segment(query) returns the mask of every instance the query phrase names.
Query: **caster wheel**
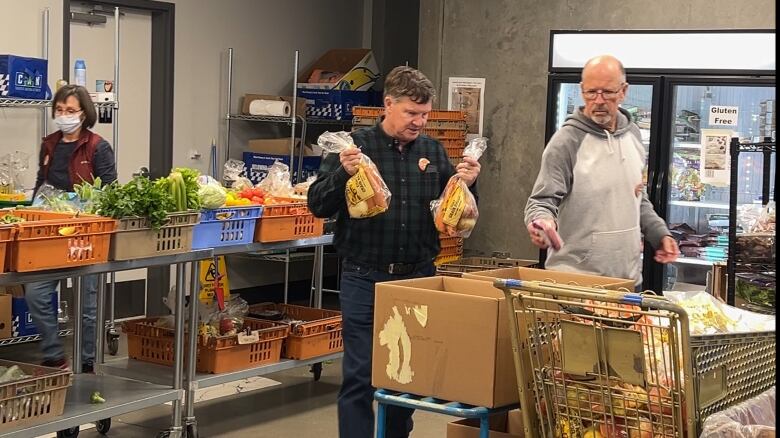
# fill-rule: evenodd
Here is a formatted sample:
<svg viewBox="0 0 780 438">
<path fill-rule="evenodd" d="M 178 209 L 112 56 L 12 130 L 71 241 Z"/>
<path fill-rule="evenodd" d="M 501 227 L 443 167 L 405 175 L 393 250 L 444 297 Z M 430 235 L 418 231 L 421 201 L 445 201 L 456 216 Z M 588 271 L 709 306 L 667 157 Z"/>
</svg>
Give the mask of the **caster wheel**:
<svg viewBox="0 0 780 438">
<path fill-rule="evenodd" d="M 108 433 L 111 427 L 112 422 L 110 417 L 106 419 L 100 420 L 95 423 L 97 432 L 104 435 Z"/>
<path fill-rule="evenodd" d="M 198 438 L 198 432 L 197 425 L 195 424 L 188 424 L 186 427 L 186 438 Z"/>
<path fill-rule="evenodd" d="M 64 430 L 58 431 L 56 435 L 57 437 L 58 438 L 73 438 L 78 437 L 80 431 L 79 426 L 77 426 L 72 428 Z"/>
<path fill-rule="evenodd" d="M 314 377 L 314 381 L 319 381 L 321 377 L 322 371 L 322 364 L 323 363 L 320 362 L 312 364 L 310 371 L 313 375 Z"/>
<path fill-rule="evenodd" d="M 116 356 L 118 352 L 119 346 L 119 341 L 118 337 L 109 337 L 107 342 L 109 354 L 113 356 Z"/>
</svg>

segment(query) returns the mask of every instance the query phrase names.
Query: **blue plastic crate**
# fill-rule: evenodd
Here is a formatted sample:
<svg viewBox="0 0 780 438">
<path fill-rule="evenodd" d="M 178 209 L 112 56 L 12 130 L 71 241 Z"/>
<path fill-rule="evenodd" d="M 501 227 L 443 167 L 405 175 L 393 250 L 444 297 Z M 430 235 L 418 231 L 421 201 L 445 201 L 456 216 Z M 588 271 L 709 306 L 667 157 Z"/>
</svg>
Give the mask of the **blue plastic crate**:
<svg viewBox="0 0 780 438">
<path fill-rule="evenodd" d="M 202 249 L 243 244 L 253 242 L 254 234 L 257 221 L 262 215 L 263 206 L 248 206 L 244 207 L 233 207 L 201 211 L 201 221 L 194 227 L 192 249 Z"/>
</svg>

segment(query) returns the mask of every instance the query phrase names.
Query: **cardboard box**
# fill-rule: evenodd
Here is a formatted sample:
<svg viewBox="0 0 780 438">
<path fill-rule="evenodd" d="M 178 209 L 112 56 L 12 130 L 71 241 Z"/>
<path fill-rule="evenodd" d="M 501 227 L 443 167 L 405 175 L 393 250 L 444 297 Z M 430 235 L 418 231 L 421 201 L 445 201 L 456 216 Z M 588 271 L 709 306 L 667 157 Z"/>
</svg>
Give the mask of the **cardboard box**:
<svg viewBox="0 0 780 438">
<path fill-rule="evenodd" d="M 258 94 L 244 94 L 242 101 L 242 108 L 241 113 L 249 116 L 249 107 L 251 102 L 256 99 L 265 100 L 280 100 L 287 101 L 292 107 L 293 103 L 293 96 L 282 96 Z M 304 118 L 306 114 L 306 107 L 307 103 L 305 98 L 299 97 L 296 100 L 296 114 Z"/>
<path fill-rule="evenodd" d="M 300 74 L 297 93 L 301 97 L 307 100 L 307 117 L 340 120 L 352 120 L 352 106 L 373 106 L 381 103 L 381 93 L 372 89 L 379 77 L 379 69 L 373 53 L 368 49 L 333 49 L 324 54 L 307 70 Z M 346 73 L 336 84 L 307 83 L 314 69 Z"/>
<path fill-rule="evenodd" d="M 491 281 L 495 278 L 517 279 L 521 280 L 538 281 L 546 281 L 569 284 L 575 284 L 588 287 L 599 286 L 609 289 L 615 290 L 623 288 L 627 289 L 632 292 L 634 291 L 634 280 L 606 277 L 585 274 L 581 274 L 521 267 L 515 267 L 511 268 L 503 268 L 463 274 L 463 278 L 479 279 Z"/>
<path fill-rule="evenodd" d="M 267 175 L 270 168 L 274 162 L 279 161 L 289 166 L 290 162 L 289 154 L 285 156 L 277 155 L 272 155 L 250 152 L 244 152 L 243 159 L 247 172 L 247 178 L 251 180 L 253 184 L 257 184 L 263 180 Z M 318 174 L 321 163 L 321 157 L 304 157 L 301 170 L 301 176 L 298 175 L 298 167 L 299 157 L 296 156 L 291 170 L 294 180 L 302 182 L 313 176 Z"/>
<path fill-rule="evenodd" d="M 10 338 L 12 335 L 12 295 L 4 294 L 0 296 L 0 339 Z"/>
<path fill-rule="evenodd" d="M 507 432 L 511 435 L 521 437 L 525 436 L 524 425 L 523 412 L 519 409 L 515 409 L 507 412 Z"/>
<path fill-rule="evenodd" d="M 0 296 L 5 297 L 10 297 L 11 303 L 11 323 L 10 328 L 11 332 L 10 337 L 30 336 L 40 333 L 34 324 L 28 308 L 24 293 L 24 288 L 20 285 L 0 287 Z M 58 307 L 58 296 L 55 289 L 51 297 L 51 304 L 55 316 L 57 315 Z M 0 329 L 0 337 L 3 332 Z"/>
<path fill-rule="evenodd" d="M 446 438 L 480 438 L 480 431 L 479 420 L 475 419 L 466 419 L 448 423 Z M 522 438 L 524 434 L 514 434 L 508 431 L 508 425 L 507 414 L 503 414 L 492 416 L 489 421 L 490 427 L 489 438 Z"/>
<path fill-rule="evenodd" d="M 26 57 L 11 55 L 0 55 L 0 97 L 10 98 L 31 99 L 46 99 L 50 93 L 47 81 L 48 61 L 45 59 Z"/>
<path fill-rule="evenodd" d="M 479 406 L 495 407 L 518 403 L 519 395 L 504 293 L 490 284 L 491 278 L 483 275 L 465 274 L 463 278 L 437 277 L 381 283 L 376 285 L 374 322 L 372 383 L 375 387 L 406 392 Z M 626 287 L 633 291 L 633 280 L 627 280 L 525 268 L 507 268 L 490 271 L 496 277 L 546 280 L 550 279 L 564 283 L 574 281 L 584 286 L 598 285 L 612 289 Z"/>
<path fill-rule="evenodd" d="M 431 277 L 420 279 L 381 283 L 376 285 L 374 325 L 372 383 L 375 387 L 401 391 L 479 406 L 496 407 L 517 403 L 518 395 L 505 301 L 502 292 L 483 281 L 448 277 Z"/>
<path fill-rule="evenodd" d="M 311 89 L 328 89 L 352 91 L 366 91 L 371 89 L 380 76 L 378 65 L 375 57 L 370 49 L 353 48 L 351 49 L 334 49 L 330 50 L 320 57 L 309 69 L 302 72 L 298 79 L 298 88 Z M 313 71 L 317 69 L 332 72 L 338 72 L 344 74 L 336 84 L 308 83 Z"/>
</svg>

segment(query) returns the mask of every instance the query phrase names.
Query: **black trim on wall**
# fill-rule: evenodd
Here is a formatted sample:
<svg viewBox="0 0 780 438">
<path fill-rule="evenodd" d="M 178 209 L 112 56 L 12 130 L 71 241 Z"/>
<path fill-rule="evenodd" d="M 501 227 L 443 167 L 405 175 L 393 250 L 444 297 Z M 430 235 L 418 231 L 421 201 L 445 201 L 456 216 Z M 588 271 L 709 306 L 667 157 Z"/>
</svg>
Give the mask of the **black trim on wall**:
<svg viewBox="0 0 780 438">
<path fill-rule="evenodd" d="M 151 68 L 150 135 L 149 164 L 150 176 L 154 178 L 167 175 L 173 164 L 173 126 L 175 18 L 175 5 L 167 2 L 148 0 L 86 0 L 92 4 L 151 12 L 152 19 Z M 167 296 L 170 282 L 170 269 L 166 267 L 148 269 L 147 280 L 149 285 L 147 312 L 149 316 L 167 314 L 168 310 L 161 300 L 162 296 Z M 71 0 L 63 0 L 63 78 L 68 80 L 71 62 L 70 57 L 70 8 Z"/>
</svg>

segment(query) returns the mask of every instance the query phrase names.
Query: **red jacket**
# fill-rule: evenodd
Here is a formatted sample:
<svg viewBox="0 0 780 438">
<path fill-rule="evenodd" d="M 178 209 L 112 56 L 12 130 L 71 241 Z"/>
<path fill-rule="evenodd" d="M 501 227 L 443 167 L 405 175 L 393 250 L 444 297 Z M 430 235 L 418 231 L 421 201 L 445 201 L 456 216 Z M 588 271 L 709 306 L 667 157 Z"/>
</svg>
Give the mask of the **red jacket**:
<svg viewBox="0 0 780 438">
<path fill-rule="evenodd" d="M 94 175 L 93 159 L 98 145 L 103 139 L 97 134 L 87 129 L 82 129 L 81 133 L 72 153 L 69 165 L 69 171 L 70 179 L 72 184 L 79 184 L 83 182 L 93 183 L 93 173 Z M 60 142 L 63 136 L 62 132 L 58 130 L 52 134 L 43 139 L 41 154 L 42 181 L 47 181 L 49 169 L 56 145 Z"/>
</svg>

